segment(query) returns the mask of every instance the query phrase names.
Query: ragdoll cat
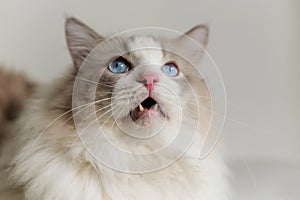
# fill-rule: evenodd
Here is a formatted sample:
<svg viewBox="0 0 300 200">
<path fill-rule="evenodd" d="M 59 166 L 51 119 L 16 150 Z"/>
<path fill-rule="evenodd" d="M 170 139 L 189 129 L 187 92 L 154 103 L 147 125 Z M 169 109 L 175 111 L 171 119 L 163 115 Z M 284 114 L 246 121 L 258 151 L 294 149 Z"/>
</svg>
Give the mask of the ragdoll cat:
<svg viewBox="0 0 300 200">
<path fill-rule="evenodd" d="M 208 31 L 207 26 L 198 26 L 177 38 L 167 39 L 150 35 L 121 35 L 105 39 L 76 19 L 68 18 L 65 25 L 67 43 L 74 65 L 62 78 L 40 87 L 8 135 L 1 152 L 1 199 L 52 200 L 118 200 L 125 199 L 142 200 L 177 200 L 189 199 L 206 200 L 227 200 L 226 168 L 216 150 L 204 159 L 199 159 L 200 144 L 208 131 L 212 113 L 210 96 L 204 80 L 197 73 L 198 67 L 194 68 L 191 63 L 199 63 L 207 43 Z M 180 54 L 185 55 L 187 59 L 182 58 Z M 178 50 L 178 54 L 170 50 Z"/>
</svg>

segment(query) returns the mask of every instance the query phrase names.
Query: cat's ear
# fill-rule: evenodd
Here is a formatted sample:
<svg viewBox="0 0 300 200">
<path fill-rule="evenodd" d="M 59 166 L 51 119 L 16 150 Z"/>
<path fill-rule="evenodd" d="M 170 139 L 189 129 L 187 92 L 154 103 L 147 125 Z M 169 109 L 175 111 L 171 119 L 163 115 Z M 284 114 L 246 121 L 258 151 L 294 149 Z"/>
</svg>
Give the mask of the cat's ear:
<svg viewBox="0 0 300 200">
<path fill-rule="evenodd" d="M 74 18 L 67 18 L 65 24 L 65 31 L 68 48 L 73 60 L 74 65 L 78 69 L 84 60 L 92 50 L 94 48 L 103 40 L 103 37 L 97 34 L 97 33 L 82 22 Z"/>
<path fill-rule="evenodd" d="M 198 25 L 188 31 L 184 34 L 178 38 L 178 45 L 180 49 L 188 58 L 195 62 L 199 62 L 201 58 L 205 51 L 207 44 L 208 40 L 209 30 L 208 26 L 204 25 Z"/>
<path fill-rule="evenodd" d="M 184 34 L 190 37 L 196 41 L 197 42 L 204 47 L 206 47 L 208 40 L 209 29 L 208 26 L 204 25 L 198 25 L 187 32 Z"/>
</svg>

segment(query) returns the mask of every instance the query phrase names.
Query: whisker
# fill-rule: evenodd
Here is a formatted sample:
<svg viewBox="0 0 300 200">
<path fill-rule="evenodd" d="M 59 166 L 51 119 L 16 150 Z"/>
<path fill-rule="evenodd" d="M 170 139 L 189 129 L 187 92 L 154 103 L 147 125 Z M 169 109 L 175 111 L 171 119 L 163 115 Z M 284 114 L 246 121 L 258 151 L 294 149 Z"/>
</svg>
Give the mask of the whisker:
<svg viewBox="0 0 300 200">
<path fill-rule="evenodd" d="M 79 137 L 94 123 L 100 119 L 108 113 L 112 111 L 112 109 L 110 109 L 100 115 L 99 117 L 95 117 L 97 118 L 91 122 L 86 126 L 88 127 L 85 127 L 79 134 L 78 132 Z"/>
<path fill-rule="evenodd" d="M 225 101 L 223 100 L 219 100 L 219 99 L 208 96 L 204 96 L 198 95 L 196 96 L 200 98 L 200 99 L 202 98 L 211 99 L 213 103 L 215 100 L 215 102 L 219 102 L 223 103 Z M 227 104 L 241 110 L 247 111 L 249 110 L 245 107 L 237 104 L 229 103 L 231 102 L 226 102 L 226 104 Z"/>
<path fill-rule="evenodd" d="M 42 135 L 51 127 L 54 123 L 67 114 L 79 108 L 83 108 L 81 109 L 75 113 L 73 114 L 76 114 L 80 112 L 90 106 L 96 103 L 96 102 L 100 102 L 100 99 L 99 101 L 91 102 L 75 107 L 63 113 L 50 122 L 43 130 L 32 144 L 33 145 L 37 142 Z M 69 119 L 66 120 L 69 121 L 70 117 Z"/>
<path fill-rule="evenodd" d="M 94 123 L 100 119 L 104 116 L 111 111 L 113 110 L 111 109 L 110 109 L 98 117 L 90 123 L 85 128 L 82 132 L 81 130 L 81 133 L 78 133 L 78 135 L 79 137 L 74 141 L 73 142 L 71 145 L 72 146 L 74 145 L 76 141 L 78 141 L 84 132 Z M 110 117 L 107 118 L 104 123 L 105 124 L 111 116 L 113 116 L 114 115 L 110 115 Z M 98 132 L 95 137 L 94 139 L 97 138 L 97 137 L 99 133 L 100 132 Z M 101 128 L 103 125 L 104 124 L 101 124 Z"/>
<path fill-rule="evenodd" d="M 106 112 L 102 113 L 99 117 L 96 117 L 96 120 L 93 120 L 87 127 L 87 128 L 91 126 L 91 124 L 92 124 L 97 120 L 99 120 L 100 119 L 108 113 L 112 111 L 114 109 L 112 108 L 108 109 Z M 91 116 L 93 114 L 95 114 L 100 111 L 104 109 L 104 107 L 101 108 L 97 110 L 93 113 L 88 116 Z M 113 106 L 111 105 L 107 105 L 106 107 Z M 118 105 L 119 104 L 115 104 L 114 106 Z M 85 118 L 85 119 L 86 120 L 88 117 Z M 83 132 L 86 130 L 85 128 Z"/>
<path fill-rule="evenodd" d="M 213 113 L 220 116 L 225 117 L 225 119 L 239 124 L 250 128 L 252 129 L 255 127 L 252 127 L 248 124 L 244 122 L 231 118 L 233 117 L 228 116 L 228 114 L 225 115 L 221 113 L 216 111 L 216 110 L 209 108 L 199 105 L 200 109 L 201 109 L 212 112 Z M 183 114 L 185 115 L 184 112 Z"/>
<path fill-rule="evenodd" d="M 125 108 L 127 107 L 123 108 L 121 112 L 119 114 L 115 119 L 112 125 L 110 126 L 113 127 L 116 122 L 119 118 L 123 111 L 127 109 Z M 122 107 L 118 108 L 116 109 L 121 109 Z"/>
<path fill-rule="evenodd" d="M 100 111 L 105 109 L 111 106 L 111 104 L 107 105 L 96 110 L 84 118 L 83 120 L 87 120 L 90 116 L 94 115 L 98 112 L 100 112 Z"/>
<path fill-rule="evenodd" d="M 104 122 L 105 123 L 101 124 L 101 128 L 104 126 L 113 115 L 112 113 Z M 99 133 L 99 131 L 98 131 L 94 139 L 95 141 L 98 137 Z M 123 107 L 119 107 L 119 108 L 116 109 L 119 110 Z M 115 120 L 114 120 L 113 124 L 117 121 Z M 105 134 L 103 135 L 109 140 L 105 135 Z M 113 126 L 112 124 L 111 128 Z"/>
<path fill-rule="evenodd" d="M 69 110 L 68 110 L 57 117 L 50 122 L 43 130 L 32 144 L 32 145 L 36 145 L 35 144 L 46 131 L 56 122 L 61 118 L 73 111 L 77 109 L 82 108 L 71 116 L 73 117 L 70 117 L 66 120 L 64 124 L 65 124 L 70 120 L 77 114 L 84 110 L 90 106 L 95 104 L 98 103 L 108 100 L 110 100 L 115 97 L 111 97 L 111 98 L 100 99 L 96 101 L 91 102 L 78 106 L 75 107 Z M 115 98 L 117 98 L 116 96 Z"/>
</svg>

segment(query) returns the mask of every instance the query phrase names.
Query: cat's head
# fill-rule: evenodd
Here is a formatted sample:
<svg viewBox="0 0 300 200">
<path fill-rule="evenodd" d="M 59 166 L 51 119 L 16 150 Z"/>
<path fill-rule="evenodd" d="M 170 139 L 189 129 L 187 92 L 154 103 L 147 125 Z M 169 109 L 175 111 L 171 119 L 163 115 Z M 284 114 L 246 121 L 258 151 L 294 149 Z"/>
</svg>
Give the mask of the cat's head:
<svg viewBox="0 0 300 200">
<path fill-rule="evenodd" d="M 82 94 L 86 98 L 93 98 L 86 102 L 93 100 L 97 102 L 95 107 L 97 116 L 100 123 L 104 126 L 113 126 L 135 136 L 145 136 L 150 135 L 154 132 L 158 132 L 164 127 L 178 125 L 182 121 L 194 120 L 198 118 L 200 112 L 199 105 L 202 102 L 196 97 L 207 96 L 202 100 L 207 101 L 209 98 L 205 84 L 198 72 L 199 68 L 192 65 L 198 64 L 204 52 L 208 37 L 208 28 L 203 25 L 197 26 L 186 33 L 176 38 L 168 39 L 163 39 L 159 37 L 148 35 L 137 35 L 127 34 L 106 38 L 102 37 L 81 22 L 73 18 L 69 18 L 66 22 L 66 34 L 68 46 L 77 72 L 78 79 L 82 80 L 89 81 L 91 85 L 96 84 L 94 95 L 86 95 L 90 90 L 86 88 L 81 88 Z"/>
</svg>

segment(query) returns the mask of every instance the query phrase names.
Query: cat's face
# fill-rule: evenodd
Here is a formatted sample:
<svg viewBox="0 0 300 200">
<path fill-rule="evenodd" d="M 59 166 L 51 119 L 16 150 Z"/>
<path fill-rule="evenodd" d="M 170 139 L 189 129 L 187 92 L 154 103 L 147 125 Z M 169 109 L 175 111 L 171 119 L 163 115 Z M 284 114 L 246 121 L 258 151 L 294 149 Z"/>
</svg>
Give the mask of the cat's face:
<svg viewBox="0 0 300 200">
<path fill-rule="evenodd" d="M 196 90 L 202 87 L 194 86 L 204 84 L 197 75 L 197 70 L 192 66 L 188 60 L 182 58 L 175 53 L 166 50 L 171 46 L 174 48 L 182 48 L 182 51 L 191 51 L 191 59 L 198 62 L 203 52 L 195 52 L 192 46 L 183 45 L 184 41 L 180 38 L 169 40 L 164 40 L 150 36 L 116 36 L 115 38 L 106 40 L 77 20 L 73 19 L 68 19 L 66 25 L 67 41 L 76 68 L 78 71 L 84 59 L 92 60 L 97 62 L 97 67 L 92 69 L 101 70 L 101 75 L 97 81 L 97 86 L 94 100 L 100 102 L 96 104 L 96 112 L 99 120 L 103 126 L 116 126 L 120 129 L 135 136 L 147 135 L 158 132 L 165 126 L 179 124 L 183 119 L 190 120 L 197 118 L 197 112 L 195 96 L 199 95 Z M 205 46 L 207 39 L 207 28 L 204 26 L 199 26 L 186 33 L 202 45 Z M 97 45 L 102 42 L 104 45 L 97 50 Z M 91 80 L 96 72 L 89 72 Z M 89 80 L 89 75 L 84 77 Z"/>
</svg>

